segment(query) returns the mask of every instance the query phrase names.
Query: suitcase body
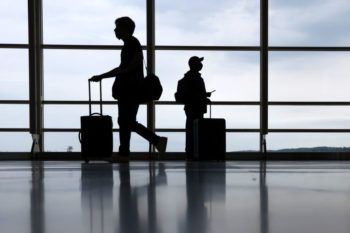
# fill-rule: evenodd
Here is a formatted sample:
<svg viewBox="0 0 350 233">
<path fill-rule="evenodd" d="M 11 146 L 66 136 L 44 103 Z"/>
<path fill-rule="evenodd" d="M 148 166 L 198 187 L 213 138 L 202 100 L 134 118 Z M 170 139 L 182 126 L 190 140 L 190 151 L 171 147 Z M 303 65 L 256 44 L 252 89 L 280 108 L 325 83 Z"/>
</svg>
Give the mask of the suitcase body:
<svg viewBox="0 0 350 233">
<path fill-rule="evenodd" d="M 81 128 L 79 134 L 79 138 L 81 145 L 81 153 L 83 158 L 87 162 L 91 159 L 104 159 L 112 156 L 113 150 L 113 128 L 112 117 L 107 115 L 103 115 L 102 104 L 102 85 L 100 81 L 100 113 L 91 113 L 91 93 L 90 80 L 89 83 L 89 116 L 81 116 Z"/>
<path fill-rule="evenodd" d="M 113 152 L 113 127 L 112 120 L 111 116 L 103 115 L 92 115 L 88 116 L 81 116 L 81 151 L 83 158 L 87 161 L 90 159 L 100 159 L 104 158 L 111 157 Z"/>
<path fill-rule="evenodd" d="M 199 119 L 194 121 L 194 158 L 198 160 L 225 160 L 226 150 L 226 126 L 225 119 L 213 119 Z"/>
</svg>

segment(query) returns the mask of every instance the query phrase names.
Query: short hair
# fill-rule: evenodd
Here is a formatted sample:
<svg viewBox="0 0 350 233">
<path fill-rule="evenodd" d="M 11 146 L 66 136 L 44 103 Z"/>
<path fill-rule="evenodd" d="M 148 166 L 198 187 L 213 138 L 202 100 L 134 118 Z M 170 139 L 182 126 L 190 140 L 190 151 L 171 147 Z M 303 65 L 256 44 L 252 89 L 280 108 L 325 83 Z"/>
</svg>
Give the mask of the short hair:
<svg viewBox="0 0 350 233">
<path fill-rule="evenodd" d="M 129 17 L 120 17 L 115 20 L 115 24 L 117 25 L 117 24 L 121 26 L 124 30 L 132 35 L 134 32 L 135 28 L 135 24 L 133 20 Z"/>
</svg>

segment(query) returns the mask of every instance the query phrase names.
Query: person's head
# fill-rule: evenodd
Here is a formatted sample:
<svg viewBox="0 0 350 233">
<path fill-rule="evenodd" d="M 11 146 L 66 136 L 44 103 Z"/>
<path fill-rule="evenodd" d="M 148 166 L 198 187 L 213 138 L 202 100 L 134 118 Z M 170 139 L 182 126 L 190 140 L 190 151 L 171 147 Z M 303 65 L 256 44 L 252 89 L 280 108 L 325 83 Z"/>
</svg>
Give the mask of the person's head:
<svg viewBox="0 0 350 233">
<path fill-rule="evenodd" d="M 133 35 L 135 28 L 135 24 L 133 20 L 131 18 L 127 17 L 120 17 L 115 20 L 115 29 L 114 29 L 116 37 L 119 39 L 124 39 Z"/>
<path fill-rule="evenodd" d="M 202 62 L 204 58 L 205 57 L 198 58 L 200 57 L 194 56 L 193 56 L 189 59 L 188 63 L 190 68 L 190 70 L 194 71 L 198 71 L 197 72 L 201 70 L 203 66 Z"/>
</svg>

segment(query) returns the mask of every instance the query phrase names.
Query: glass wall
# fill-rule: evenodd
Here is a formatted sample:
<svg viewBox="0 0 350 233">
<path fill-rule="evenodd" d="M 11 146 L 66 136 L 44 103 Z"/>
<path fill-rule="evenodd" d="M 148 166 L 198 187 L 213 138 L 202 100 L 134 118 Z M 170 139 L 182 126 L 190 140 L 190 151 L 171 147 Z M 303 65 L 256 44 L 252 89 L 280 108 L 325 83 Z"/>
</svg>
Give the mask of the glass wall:
<svg viewBox="0 0 350 233">
<path fill-rule="evenodd" d="M 259 151 L 260 105 L 260 0 L 179 1 L 155 0 L 155 13 L 155 69 L 162 82 L 164 91 L 160 101 L 155 104 L 155 127 L 159 134 L 169 137 L 169 152 L 183 152 L 185 141 L 185 118 L 183 106 L 173 103 L 178 81 L 188 70 L 188 59 L 194 55 L 204 57 L 202 74 L 208 91 L 216 90 L 212 96 L 212 117 L 226 119 L 227 132 L 227 151 Z M 350 131 L 350 95 L 348 89 L 350 54 L 350 41 L 349 20 L 344 20 L 350 10 L 350 3 L 342 0 L 326 0 L 292 1 L 269 0 L 269 67 L 268 87 L 269 105 L 268 116 L 269 132 L 267 144 L 269 150 L 281 150 L 289 148 L 335 147 L 339 148 L 350 147 L 347 135 Z M 77 132 L 80 126 L 80 116 L 88 114 L 88 78 L 116 67 L 120 61 L 120 48 L 122 41 L 116 39 L 114 33 L 114 21 L 117 17 L 129 15 L 136 23 L 135 35 L 145 47 L 147 34 L 146 7 L 147 0 L 53 1 L 43 0 L 43 118 L 45 151 L 81 151 Z M 29 132 L 29 76 L 28 11 L 27 0 L 2 0 L 0 4 L 0 24 L 2 31 L 0 42 L 0 73 L 1 77 L 0 94 L 0 139 L 0 152 L 13 151 L 31 151 L 31 138 Z M 117 116 L 117 107 L 111 95 L 113 79 L 103 80 L 104 113 L 112 116 L 115 130 L 115 150 L 119 147 Z M 138 136 L 132 135 L 132 151 L 148 151 L 147 142 Z M 142 124 L 147 124 L 147 109 L 144 104 L 139 110 L 138 119 Z M 92 98 L 98 100 L 98 84 L 93 84 Z M 98 105 L 93 105 L 93 111 L 98 111 Z"/>
<path fill-rule="evenodd" d="M 0 152 L 18 152 L 30 151 L 31 145 L 31 137 L 29 133 L 29 86 L 28 51 L 28 27 L 27 0 L 2 0 L 0 3 L 0 25 L 1 29 L 0 44 L 0 113 Z"/>
</svg>

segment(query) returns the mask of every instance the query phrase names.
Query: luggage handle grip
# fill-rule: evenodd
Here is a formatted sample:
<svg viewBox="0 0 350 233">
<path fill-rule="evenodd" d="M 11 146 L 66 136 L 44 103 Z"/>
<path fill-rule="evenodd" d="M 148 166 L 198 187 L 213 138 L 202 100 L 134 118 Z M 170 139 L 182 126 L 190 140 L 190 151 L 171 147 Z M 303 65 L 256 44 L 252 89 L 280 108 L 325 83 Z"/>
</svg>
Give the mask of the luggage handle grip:
<svg viewBox="0 0 350 233">
<path fill-rule="evenodd" d="M 90 116 L 98 115 L 96 116 L 102 116 L 102 114 L 97 112 L 90 114 Z"/>
<path fill-rule="evenodd" d="M 89 115 L 92 115 L 91 107 L 92 103 L 91 98 L 91 84 L 92 80 L 88 80 L 89 92 Z M 100 115 L 103 115 L 102 99 L 102 78 L 99 82 L 100 86 L 99 85 L 100 93 Z"/>
</svg>

